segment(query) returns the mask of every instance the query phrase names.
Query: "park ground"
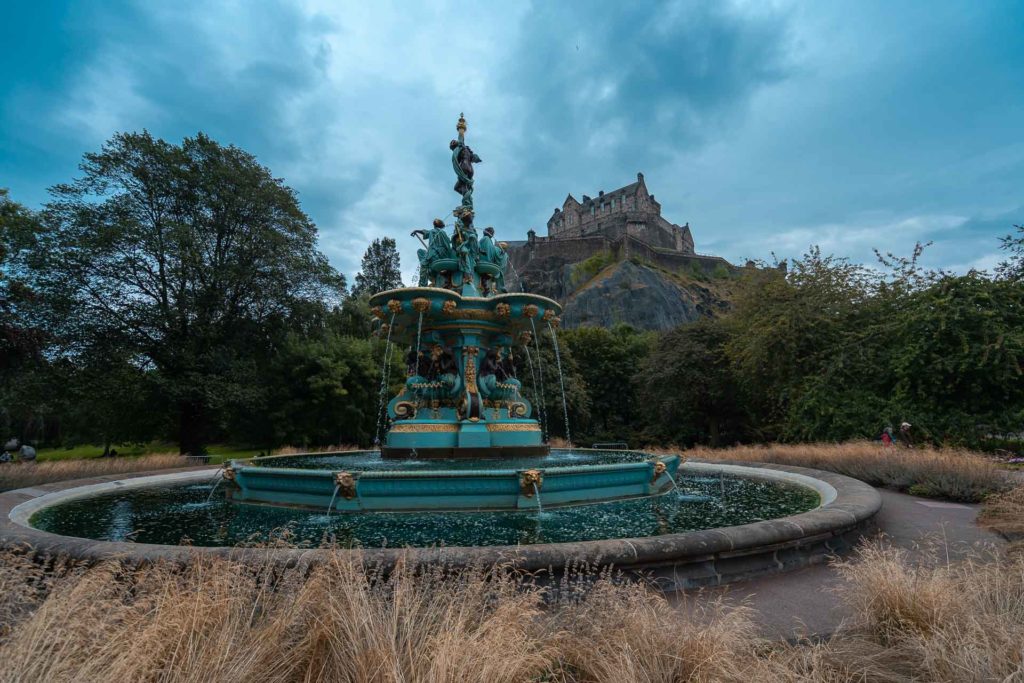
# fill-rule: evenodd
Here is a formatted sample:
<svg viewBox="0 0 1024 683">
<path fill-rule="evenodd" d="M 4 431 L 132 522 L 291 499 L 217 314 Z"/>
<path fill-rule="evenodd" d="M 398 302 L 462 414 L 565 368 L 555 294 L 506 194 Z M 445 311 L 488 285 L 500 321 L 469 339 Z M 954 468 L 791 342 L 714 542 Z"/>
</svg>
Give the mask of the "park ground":
<svg viewBox="0 0 1024 683">
<path fill-rule="evenodd" d="M 441 567 L 380 577 L 345 553 L 321 568 L 284 571 L 198 558 L 190 567 L 130 567 L 114 562 L 84 568 L 51 557 L 44 561 L 24 549 L 0 557 L 0 681 L 115 680 L 567 681 L 1024 681 L 1024 480 L 987 456 L 960 450 L 884 450 L 871 442 L 834 445 L 780 446 L 687 452 L 692 456 L 781 462 L 837 471 L 870 481 L 884 496 L 876 536 L 867 539 L 857 552 L 832 563 L 713 589 L 665 595 L 636 582 L 622 583 L 609 574 L 569 579 L 553 591 L 501 570 L 485 569 L 455 575 Z M 179 456 L 157 455 L 26 465 L 41 469 L 61 467 L 54 475 L 115 462 L 181 466 Z"/>
</svg>

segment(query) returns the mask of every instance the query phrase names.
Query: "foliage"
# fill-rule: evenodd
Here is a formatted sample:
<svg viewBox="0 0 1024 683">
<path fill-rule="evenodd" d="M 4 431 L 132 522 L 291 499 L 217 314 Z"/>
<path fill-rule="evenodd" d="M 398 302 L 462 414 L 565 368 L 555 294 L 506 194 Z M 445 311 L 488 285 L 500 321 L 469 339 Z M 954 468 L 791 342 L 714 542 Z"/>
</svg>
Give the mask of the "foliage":
<svg viewBox="0 0 1024 683">
<path fill-rule="evenodd" d="M 374 239 L 367 249 L 362 259 L 360 272 L 356 276 L 352 292 L 352 296 L 369 295 L 403 286 L 400 267 L 400 258 L 397 250 L 396 241 L 392 238 L 386 237 L 379 239 Z"/>
<path fill-rule="evenodd" d="M 910 553 L 879 541 L 862 546 L 854 557 L 837 564 L 840 581 L 835 599 L 850 616 L 830 637 L 771 642 L 764 639 L 764 617 L 751 607 L 697 593 L 666 595 L 646 583 L 626 581 L 614 573 L 571 573 L 560 584 L 497 568 L 400 565 L 385 575 L 355 552 L 325 552 L 318 560 L 289 567 L 196 556 L 187 562 L 127 564 L 112 560 L 91 567 L 7 550 L 0 559 L 0 681 L 75 680 L 176 681 L 459 681 L 467 683 L 674 681 L 1014 681 L 1020 677 L 1020 641 L 1024 634 L 1024 558 L 1000 556 L 954 560 L 941 551 Z"/>
<path fill-rule="evenodd" d="M 102 340 L 107 362 L 122 356 L 143 370 L 155 370 L 160 392 L 175 408 L 178 418 L 178 435 L 183 452 L 201 453 L 218 411 L 227 405 L 251 402 L 258 355 L 272 351 L 274 334 L 280 334 L 303 304 L 327 301 L 344 287 L 343 281 L 316 249 L 316 228 L 298 206 L 294 193 L 249 154 L 235 147 L 223 147 L 201 133 L 177 146 L 143 133 L 117 134 L 98 152 L 84 155 L 81 178 L 53 189 L 54 198 L 45 209 L 34 262 L 36 281 L 50 308 L 49 329 L 62 341 L 64 353 L 72 357 L 97 340 Z"/>
<path fill-rule="evenodd" d="M 639 332 L 624 323 L 610 329 L 587 327 L 561 332 L 561 340 L 570 350 L 590 401 L 590 422 L 576 427 L 578 437 L 593 441 L 622 440 L 635 442 L 643 410 L 637 400 L 635 379 L 643 361 L 647 356 L 655 333 Z"/>
<path fill-rule="evenodd" d="M 571 283 L 575 288 L 587 282 L 615 261 L 615 256 L 610 250 L 603 250 L 594 254 L 573 266 L 570 278 Z"/>
<path fill-rule="evenodd" d="M 696 323 L 677 328 L 661 336 L 650 355 L 642 362 L 638 376 L 638 404 L 644 407 L 647 429 L 644 437 L 648 442 L 689 444 L 704 443 L 716 446 L 744 439 L 746 426 L 744 409 L 738 382 L 725 353 L 725 345 L 729 338 L 726 327 L 718 320 L 702 319 Z"/>
</svg>

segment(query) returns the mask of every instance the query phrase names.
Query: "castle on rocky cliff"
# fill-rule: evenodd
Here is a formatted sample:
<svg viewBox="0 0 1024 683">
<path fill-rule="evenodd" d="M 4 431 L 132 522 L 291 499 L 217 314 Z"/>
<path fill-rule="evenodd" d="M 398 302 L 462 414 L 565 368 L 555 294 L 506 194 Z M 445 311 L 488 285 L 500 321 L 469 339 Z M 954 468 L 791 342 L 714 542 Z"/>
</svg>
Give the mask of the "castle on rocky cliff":
<svg viewBox="0 0 1024 683">
<path fill-rule="evenodd" d="M 661 215 L 661 205 L 647 189 L 643 173 L 637 173 L 636 181 L 611 192 L 600 191 L 595 198 L 583 194 L 581 202 L 569 193 L 561 208 L 556 208 L 547 223 L 548 236 L 539 236 L 532 229 L 527 232 L 528 240 L 509 242 L 509 256 L 516 269 L 523 271 L 554 258 L 566 262 L 578 262 L 603 252 L 616 260 L 634 259 L 647 262 L 674 271 L 684 268 L 698 268 L 709 273 L 718 268 L 733 270 L 733 266 L 720 257 L 697 254 L 694 249 L 694 242 L 688 222 L 681 226 L 670 222 Z"/>
<path fill-rule="evenodd" d="M 584 194 L 580 203 L 569 193 L 561 208 L 556 208 L 547 223 L 550 238 L 562 239 L 601 235 L 614 239 L 626 235 L 630 235 L 654 247 L 667 249 L 682 253 L 693 254 L 693 241 L 688 224 L 681 226 L 671 223 L 661 216 L 661 206 L 647 190 L 643 174 L 638 172 L 637 181 L 609 193 L 600 191 L 595 199 Z"/>
</svg>

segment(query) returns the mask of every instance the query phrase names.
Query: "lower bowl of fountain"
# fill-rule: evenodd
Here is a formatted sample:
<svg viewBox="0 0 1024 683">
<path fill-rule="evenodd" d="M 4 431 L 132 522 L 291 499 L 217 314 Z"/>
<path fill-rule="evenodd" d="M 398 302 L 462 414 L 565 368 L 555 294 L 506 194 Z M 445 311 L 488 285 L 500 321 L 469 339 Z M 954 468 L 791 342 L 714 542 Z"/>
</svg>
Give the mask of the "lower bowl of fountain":
<svg viewBox="0 0 1024 683">
<path fill-rule="evenodd" d="M 418 462 L 382 461 L 375 452 L 328 458 L 282 456 L 233 461 L 225 474 L 237 486 L 228 488 L 229 499 L 238 502 L 306 507 L 329 513 L 440 511 L 494 511 L 539 510 L 664 495 L 675 488 L 674 477 L 682 460 L 677 456 L 643 459 L 623 453 L 610 458 L 582 457 L 580 462 L 571 462 L 573 451 L 567 451 L 564 461 L 544 455 L 499 461 L 483 459 L 432 460 L 427 467 Z"/>
<path fill-rule="evenodd" d="M 41 553 L 67 556 L 91 562 L 120 557 L 134 561 L 190 561 L 197 555 L 214 555 L 245 561 L 291 563 L 324 561 L 338 553 L 355 553 L 368 567 L 386 570 L 397 562 L 442 563 L 452 567 L 500 563 L 530 571 L 553 570 L 582 564 L 653 573 L 671 587 L 711 585 L 816 563 L 854 546 L 882 504 L 877 492 L 862 482 L 832 473 L 779 465 L 690 461 L 679 467 L 678 490 L 661 496 L 553 508 L 549 510 L 377 512 L 327 515 L 325 511 L 231 502 L 222 485 L 210 496 L 214 473 L 212 469 L 157 473 L 115 480 L 101 477 L 0 493 L 0 546 L 31 546 Z M 544 464 L 550 467 L 617 460 L 650 460 L 649 454 L 554 450 Z M 365 472 L 394 466 L 371 453 L 316 456 L 331 471 L 343 460 L 352 470 L 358 458 Z M 438 467 L 436 462 L 408 462 L 409 471 Z M 310 466 L 295 457 L 297 469 Z"/>
</svg>

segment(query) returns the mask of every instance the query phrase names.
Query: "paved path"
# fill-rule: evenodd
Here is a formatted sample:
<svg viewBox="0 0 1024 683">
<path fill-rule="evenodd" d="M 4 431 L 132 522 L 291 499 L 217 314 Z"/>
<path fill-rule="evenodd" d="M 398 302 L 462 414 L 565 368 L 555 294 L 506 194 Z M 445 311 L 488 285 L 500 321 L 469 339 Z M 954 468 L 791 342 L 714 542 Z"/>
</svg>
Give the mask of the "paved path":
<svg viewBox="0 0 1024 683">
<path fill-rule="evenodd" d="M 848 613 L 830 590 L 841 583 L 836 571 L 827 565 L 817 565 L 795 571 L 687 594 L 691 596 L 723 596 L 728 603 L 746 602 L 758 611 L 767 636 L 789 638 L 805 634 L 830 634 Z M 921 545 L 937 542 L 949 548 L 951 555 L 959 555 L 981 546 L 998 546 L 1004 544 L 1000 537 L 975 525 L 975 519 L 980 506 L 939 502 L 880 489 L 883 506 L 876 519 L 879 528 L 894 545 L 918 552 Z"/>
</svg>

